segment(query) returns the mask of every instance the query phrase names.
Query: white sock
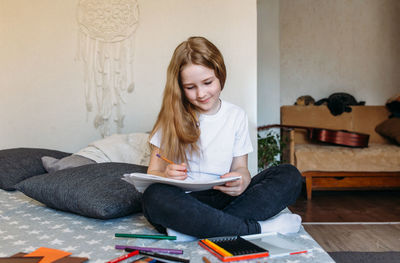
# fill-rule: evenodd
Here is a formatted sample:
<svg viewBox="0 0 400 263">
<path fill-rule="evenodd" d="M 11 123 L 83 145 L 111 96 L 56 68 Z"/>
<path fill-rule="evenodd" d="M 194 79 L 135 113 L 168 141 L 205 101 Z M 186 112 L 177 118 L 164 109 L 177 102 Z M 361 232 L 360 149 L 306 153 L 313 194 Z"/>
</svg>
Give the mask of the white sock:
<svg viewBox="0 0 400 263">
<path fill-rule="evenodd" d="M 197 240 L 197 238 L 179 232 L 169 228 L 167 228 L 167 232 L 168 236 L 175 236 L 178 238 L 174 241 L 183 242 L 187 242 Z"/>
<path fill-rule="evenodd" d="M 284 213 L 271 218 L 264 221 L 258 221 L 261 227 L 261 233 L 276 232 L 283 234 L 294 233 L 298 232 L 300 228 L 302 220 L 300 216 L 296 214 Z"/>
</svg>

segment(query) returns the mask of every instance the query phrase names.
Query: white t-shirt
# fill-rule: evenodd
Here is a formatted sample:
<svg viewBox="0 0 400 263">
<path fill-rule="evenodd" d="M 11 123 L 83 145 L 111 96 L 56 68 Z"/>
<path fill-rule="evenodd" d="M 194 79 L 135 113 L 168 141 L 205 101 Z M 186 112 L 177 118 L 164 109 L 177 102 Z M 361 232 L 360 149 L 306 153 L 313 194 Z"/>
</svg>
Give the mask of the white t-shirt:
<svg viewBox="0 0 400 263">
<path fill-rule="evenodd" d="M 200 137 L 198 143 L 200 150 L 200 154 L 194 154 L 193 156 L 187 155 L 188 161 L 188 174 L 194 179 L 211 179 L 229 172 L 232 164 L 233 157 L 243 156 L 253 151 L 248 129 L 248 119 L 246 114 L 240 107 L 225 101 L 221 100 L 221 106 L 218 112 L 213 115 L 200 114 L 199 118 L 200 128 Z M 151 139 L 150 143 L 160 148 L 161 142 L 161 133 L 159 129 Z"/>
</svg>

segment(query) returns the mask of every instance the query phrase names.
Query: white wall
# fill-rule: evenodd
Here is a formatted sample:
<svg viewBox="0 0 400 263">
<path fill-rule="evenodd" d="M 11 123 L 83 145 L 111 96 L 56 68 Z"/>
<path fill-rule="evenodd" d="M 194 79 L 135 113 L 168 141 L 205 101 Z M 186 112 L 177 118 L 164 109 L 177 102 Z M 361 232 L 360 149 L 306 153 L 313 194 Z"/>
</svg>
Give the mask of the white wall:
<svg viewBox="0 0 400 263">
<path fill-rule="evenodd" d="M 382 105 L 391 97 L 400 92 L 400 2 L 396 0 L 258 0 L 258 99 L 258 125 L 274 124 L 279 122 L 279 105 L 293 105 L 298 97 L 304 95 L 311 95 L 316 100 L 324 98 L 335 92 L 344 92 L 352 94 L 357 100 L 364 100 L 369 105 Z"/>
<path fill-rule="evenodd" d="M 16 147 L 42 147 L 74 152 L 84 147 L 90 142 L 100 138 L 99 132 L 93 127 L 93 113 L 86 115 L 84 94 L 82 65 L 75 58 L 78 27 L 76 21 L 76 8 L 79 0 L 0 0 L 0 149 Z M 165 81 L 166 68 L 175 47 L 189 36 L 200 35 L 207 37 L 219 47 L 224 56 L 228 71 L 228 77 L 222 97 L 244 108 L 249 117 L 253 145 L 256 149 L 257 102 L 257 23 L 256 0 L 215 0 L 198 1 L 194 0 L 140 0 L 140 25 L 136 33 L 135 82 L 135 91 L 126 96 L 127 104 L 123 106 L 123 111 L 126 115 L 124 133 L 150 130 L 158 113 Z M 250 155 L 249 165 L 252 173 L 256 171 L 256 151 Z"/>
<path fill-rule="evenodd" d="M 279 0 L 258 0 L 257 3 L 258 17 L 257 15 L 258 25 L 257 31 L 258 37 L 257 41 L 258 43 L 257 51 L 258 49 L 258 83 L 257 95 L 258 126 L 262 126 L 267 124 L 280 123 L 280 78 L 279 33 Z"/>
<path fill-rule="evenodd" d="M 280 47 L 281 69 L 281 104 L 286 105 L 293 104 L 297 97 L 304 95 L 312 95 L 316 100 L 324 98 L 335 92 L 346 92 L 351 94 L 358 100 L 363 100 L 369 105 L 382 105 L 391 97 L 400 92 L 400 2 L 395 0 L 280 0 Z"/>
</svg>

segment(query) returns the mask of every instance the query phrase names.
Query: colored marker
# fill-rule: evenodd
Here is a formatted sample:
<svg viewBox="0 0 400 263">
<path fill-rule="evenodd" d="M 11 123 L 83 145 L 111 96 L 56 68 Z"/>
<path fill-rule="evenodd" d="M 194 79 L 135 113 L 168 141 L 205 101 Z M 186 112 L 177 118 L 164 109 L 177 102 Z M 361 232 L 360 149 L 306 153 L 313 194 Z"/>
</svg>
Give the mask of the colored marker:
<svg viewBox="0 0 400 263">
<path fill-rule="evenodd" d="M 139 254 L 139 251 L 138 250 L 134 250 L 128 254 L 126 254 L 111 260 L 106 263 L 116 263 L 131 257 Z"/>
<path fill-rule="evenodd" d="M 177 239 L 176 236 L 157 235 L 137 234 L 132 234 L 117 233 L 116 232 L 115 237 L 135 238 L 139 238 L 152 239 L 160 239 L 175 240 Z"/>
<path fill-rule="evenodd" d="M 169 260 L 174 261 L 182 262 L 184 263 L 188 263 L 191 261 L 188 259 L 186 259 L 178 257 L 166 255 L 161 254 L 152 252 L 149 252 L 139 251 L 140 254 L 145 255 L 152 257 Z M 125 251 L 129 252 L 134 250 L 127 248 L 126 247 Z"/>
<path fill-rule="evenodd" d="M 115 248 L 124 250 L 124 249 L 128 248 L 141 251 L 150 252 L 160 253 L 177 254 L 183 254 L 183 250 L 173 249 L 160 248 L 148 247 L 130 246 L 120 245 L 116 245 Z"/>
</svg>

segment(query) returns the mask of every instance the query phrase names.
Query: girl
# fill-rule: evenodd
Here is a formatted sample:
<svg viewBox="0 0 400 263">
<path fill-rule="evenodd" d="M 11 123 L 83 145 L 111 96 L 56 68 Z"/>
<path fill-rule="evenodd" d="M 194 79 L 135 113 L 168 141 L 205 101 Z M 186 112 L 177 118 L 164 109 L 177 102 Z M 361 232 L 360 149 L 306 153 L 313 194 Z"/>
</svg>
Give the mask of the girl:
<svg viewBox="0 0 400 263">
<path fill-rule="evenodd" d="M 239 176 L 240 180 L 229 182 L 221 186 L 216 186 L 210 190 L 187 193 L 178 187 L 162 184 L 151 184 L 143 194 L 143 211 L 145 216 L 159 231 L 178 236 L 178 240 L 183 240 L 190 235 L 199 238 L 222 236 L 253 234 L 267 232 L 279 232 L 284 233 L 297 232 L 301 224 L 301 218 L 294 214 L 277 214 L 297 199 L 301 188 L 301 176 L 297 169 L 290 165 L 283 165 L 265 170 L 252 178 L 248 170 L 248 154 L 253 150 L 249 136 L 247 116 L 241 108 L 220 99 L 220 94 L 224 87 L 226 76 L 226 70 L 222 54 L 211 42 L 202 37 L 191 37 L 176 47 L 168 68 L 166 84 L 161 109 L 150 136 L 152 153 L 147 173 L 180 180 L 195 178 L 203 180 Z M 174 161 L 174 164 L 169 164 L 157 156 L 158 154 Z"/>
</svg>

